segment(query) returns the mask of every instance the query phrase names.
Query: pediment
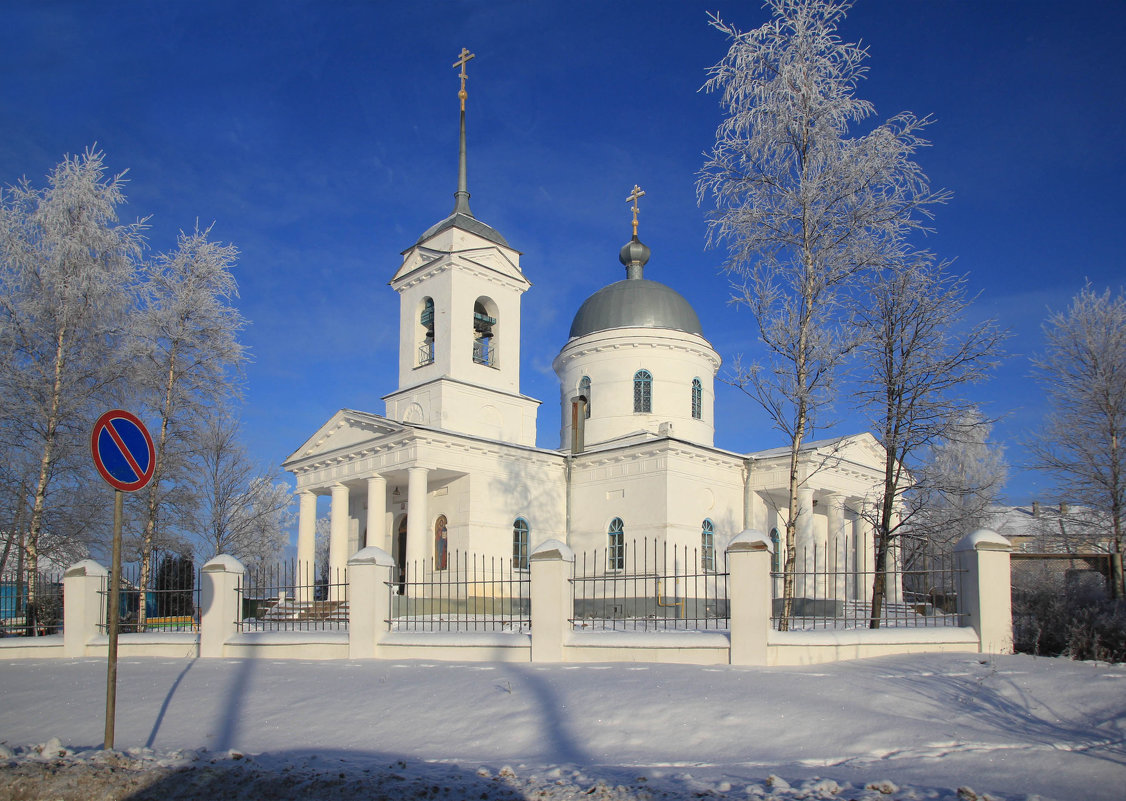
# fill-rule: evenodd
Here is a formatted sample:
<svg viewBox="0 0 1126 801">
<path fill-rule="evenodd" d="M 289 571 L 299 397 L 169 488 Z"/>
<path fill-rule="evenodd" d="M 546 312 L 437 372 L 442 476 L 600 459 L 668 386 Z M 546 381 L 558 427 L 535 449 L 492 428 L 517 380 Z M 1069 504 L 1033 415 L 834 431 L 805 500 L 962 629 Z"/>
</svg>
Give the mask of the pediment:
<svg viewBox="0 0 1126 801">
<path fill-rule="evenodd" d="M 844 437 L 818 449 L 820 454 L 837 458 L 841 460 L 876 469 L 882 471 L 884 467 L 885 452 L 883 448 L 871 433 L 865 432 L 860 434 Z"/>
<path fill-rule="evenodd" d="M 305 443 L 283 462 L 283 467 L 298 461 L 336 453 L 345 453 L 358 448 L 372 441 L 410 431 L 410 427 L 377 415 L 345 409 L 339 411 L 316 431 Z"/>
<path fill-rule="evenodd" d="M 465 265 L 480 268 L 501 274 L 526 286 L 531 286 L 517 264 L 507 253 L 498 248 L 490 247 L 459 253 L 459 261 Z"/>
<path fill-rule="evenodd" d="M 801 459 L 818 464 L 828 464 L 834 462 L 839 464 L 850 463 L 858 466 L 882 472 L 884 468 L 885 451 L 876 438 L 869 431 L 864 433 L 823 440 L 804 442 L 801 449 Z M 754 459 L 768 463 L 774 461 L 781 463 L 789 458 L 789 448 L 784 446 L 748 454 Z"/>
<path fill-rule="evenodd" d="M 389 283 L 398 290 L 400 284 L 417 281 L 435 270 L 467 270 L 502 276 L 528 288 L 530 283 L 520 270 L 516 252 L 490 244 L 455 250 L 440 250 L 430 246 L 435 243 L 431 242 L 424 246 L 420 245 L 408 251 L 401 266 Z M 473 245 L 481 245 L 484 241 L 474 237 Z"/>
</svg>

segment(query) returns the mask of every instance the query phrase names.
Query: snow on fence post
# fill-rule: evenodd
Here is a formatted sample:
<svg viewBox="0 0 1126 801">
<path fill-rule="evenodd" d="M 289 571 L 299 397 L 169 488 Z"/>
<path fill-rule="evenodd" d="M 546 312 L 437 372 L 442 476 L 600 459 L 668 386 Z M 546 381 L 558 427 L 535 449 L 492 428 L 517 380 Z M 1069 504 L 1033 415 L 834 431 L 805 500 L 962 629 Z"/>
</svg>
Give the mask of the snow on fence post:
<svg viewBox="0 0 1126 801">
<path fill-rule="evenodd" d="M 239 587 L 245 580 L 246 570 L 242 563 L 232 555 L 220 554 L 205 564 L 201 571 L 200 657 L 223 657 L 225 643 L 235 634 L 242 615 Z"/>
<path fill-rule="evenodd" d="M 349 659 L 378 657 L 378 646 L 388 629 L 387 622 L 390 616 L 390 599 L 388 582 L 392 580 L 395 562 L 392 556 L 378 547 L 368 546 L 355 553 L 347 562 L 349 614 Z"/>
<path fill-rule="evenodd" d="M 1011 598 L 1010 554 L 1013 548 L 1007 539 L 989 529 L 979 529 L 963 538 L 954 548 L 960 572 L 959 609 L 967 624 L 973 627 L 979 638 L 979 650 L 983 653 L 1013 653 Z"/>
<path fill-rule="evenodd" d="M 564 640 L 570 625 L 573 604 L 570 583 L 570 576 L 576 556 L 568 546 L 558 540 L 550 539 L 538 545 L 529 557 L 530 578 L 531 632 L 531 658 L 533 662 L 564 662 Z"/>
<path fill-rule="evenodd" d="M 736 665 L 767 665 L 767 640 L 771 617 L 772 599 L 770 570 L 773 546 L 769 538 L 758 530 L 746 529 L 731 541 L 726 550 L 728 578 L 730 649 L 730 663 Z"/>
<path fill-rule="evenodd" d="M 63 579 L 64 618 L 63 635 L 63 652 L 65 657 L 81 657 L 86 655 L 86 647 L 98 633 L 98 627 L 104 620 L 101 594 L 107 587 L 109 574 L 105 567 L 93 560 L 87 559 L 76 563 L 65 571 Z"/>
</svg>

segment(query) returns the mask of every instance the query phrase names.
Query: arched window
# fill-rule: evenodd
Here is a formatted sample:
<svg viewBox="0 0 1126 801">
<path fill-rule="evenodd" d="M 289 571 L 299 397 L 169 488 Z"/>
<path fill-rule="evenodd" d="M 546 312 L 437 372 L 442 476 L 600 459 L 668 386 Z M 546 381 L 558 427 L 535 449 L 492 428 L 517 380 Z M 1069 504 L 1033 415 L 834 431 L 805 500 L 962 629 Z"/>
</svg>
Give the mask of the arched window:
<svg viewBox="0 0 1126 801">
<path fill-rule="evenodd" d="M 448 546 L 447 519 L 445 515 L 440 515 L 435 522 L 435 539 L 434 560 L 435 570 L 443 570 L 447 568 L 448 560 Z"/>
<path fill-rule="evenodd" d="M 773 548 L 771 571 L 775 573 L 781 572 L 780 536 L 777 528 L 772 528 L 770 534 L 770 538 Z"/>
<path fill-rule="evenodd" d="M 625 562 L 624 524 L 621 518 L 614 518 L 610 524 L 608 532 L 608 543 L 607 570 L 625 570 Z"/>
<path fill-rule="evenodd" d="M 589 376 L 583 376 L 579 383 L 578 394 L 585 399 L 585 418 L 589 418 L 591 411 L 591 382 Z"/>
<path fill-rule="evenodd" d="M 702 524 L 701 537 L 701 557 L 702 569 L 706 572 L 715 572 L 715 560 L 714 527 L 712 521 L 705 519 Z"/>
<path fill-rule="evenodd" d="M 701 382 L 698 378 L 694 378 L 692 382 L 691 395 L 691 410 L 693 419 L 702 420 L 702 386 Z"/>
<path fill-rule="evenodd" d="M 498 368 L 497 353 L 497 344 L 495 338 L 498 321 L 494 302 L 485 297 L 481 297 L 475 301 L 473 309 L 473 362 L 491 367 Z"/>
<path fill-rule="evenodd" d="M 435 354 L 434 349 L 435 332 L 434 311 L 434 302 L 432 298 L 427 297 L 423 299 L 421 311 L 419 317 L 419 328 L 421 339 L 418 352 L 418 366 L 423 366 L 433 363 Z"/>
<path fill-rule="evenodd" d="M 634 413 L 650 413 L 652 410 L 652 376 L 648 371 L 643 369 L 636 372 L 634 378 Z"/>
<path fill-rule="evenodd" d="M 514 569 L 523 570 L 528 569 L 528 554 L 529 526 L 527 522 L 524 518 L 520 517 L 514 521 L 513 528 L 513 548 L 512 565 Z"/>
</svg>

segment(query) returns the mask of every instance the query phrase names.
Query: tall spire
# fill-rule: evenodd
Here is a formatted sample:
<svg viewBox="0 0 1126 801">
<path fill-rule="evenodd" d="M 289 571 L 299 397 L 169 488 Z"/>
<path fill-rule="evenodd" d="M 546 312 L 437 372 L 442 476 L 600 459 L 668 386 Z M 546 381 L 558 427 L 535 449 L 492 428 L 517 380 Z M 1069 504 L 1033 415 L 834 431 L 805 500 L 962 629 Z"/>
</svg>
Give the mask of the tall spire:
<svg viewBox="0 0 1126 801">
<path fill-rule="evenodd" d="M 470 195 L 467 188 L 465 105 L 467 94 L 465 86 L 467 78 L 466 67 L 467 62 L 476 56 L 463 47 L 458 59 L 452 66 L 456 68 L 460 67 L 460 75 L 461 83 L 458 95 L 460 102 L 460 125 L 458 186 L 455 196 L 455 206 L 454 213 L 461 213 L 473 217 L 469 204 Z"/>
</svg>

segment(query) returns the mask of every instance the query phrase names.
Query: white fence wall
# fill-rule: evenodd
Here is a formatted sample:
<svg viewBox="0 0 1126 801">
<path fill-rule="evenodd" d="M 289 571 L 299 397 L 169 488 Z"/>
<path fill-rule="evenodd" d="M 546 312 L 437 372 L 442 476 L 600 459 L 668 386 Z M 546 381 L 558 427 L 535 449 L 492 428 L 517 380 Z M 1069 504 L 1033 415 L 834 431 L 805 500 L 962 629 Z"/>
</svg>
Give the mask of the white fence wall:
<svg viewBox="0 0 1126 801">
<path fill-rule="evenodd" d="M 393 579 L 394 559 L 380 548 L 368 547 L 353 556 L 348 565 L 350 620 L 348 631 L 239 632 L 237 622 L 240 612 L 238 588 L 246 569 L 235 558 L 221 554 L 202 568 L 200 631 L 120 635 L 120 656 L 399 659 L 419 658 L 458 661 L 611 662 L 664 662 L 697 664 L 798 665 L 893 654 L 945 651 L 1008 653 L 1012 650 L 1008 540 L 984 529 L 967 536 L 956 548 L 962 579 L 958 598 L 963 626 L 775 632 L 771 628 L 770 540 L 760 532 L 748 530 L 736 537 L 728 548 L 730 620 L 727 631 L 574 631 L 572 624 L 570 577 L 575 556 L 569 547 L 554 539 L 541 544 L 530 557 L 532 626 L 530 632 L 390 632 L 390 599 L 387 586 Z M 0 659 L 106 656 L 108 638 L 97 628 L 105 568 L 87 559 L 71 567 L 64 576 L 64 633 L 43 638 L 0 638 Z"/>
</svg>

